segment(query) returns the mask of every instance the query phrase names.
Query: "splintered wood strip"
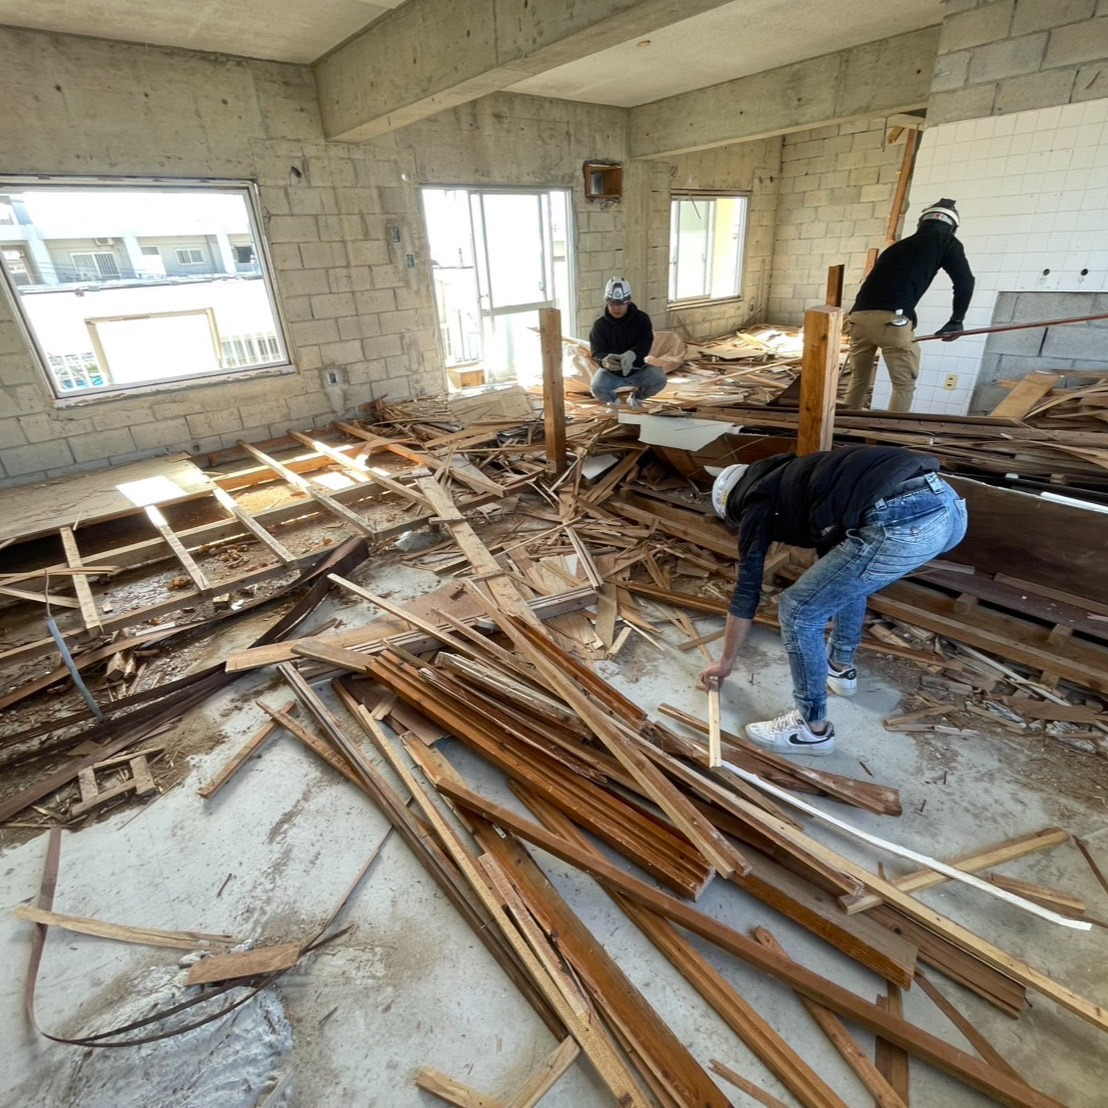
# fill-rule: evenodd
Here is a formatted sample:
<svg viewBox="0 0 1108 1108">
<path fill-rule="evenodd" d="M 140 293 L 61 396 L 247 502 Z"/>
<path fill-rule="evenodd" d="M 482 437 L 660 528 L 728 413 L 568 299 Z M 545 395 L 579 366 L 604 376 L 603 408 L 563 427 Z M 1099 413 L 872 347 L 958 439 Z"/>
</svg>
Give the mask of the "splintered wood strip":
<svg viewBox="0 0 1108 1108">
<path fill-rule="evenodd" d="M 990 874 L 987 879 L 994 884 L 1024 898 L 1047 906 L 1063 914 L 1072 915 L 1077 918 L 1083 918 L 1088 907 L 1082 898 L 1038 884 L 1015 879 L 998 874 Z"/>
<path fill-rule="evenodd" d="M 720 699 L 719 678 L 714 678 L 709 681 L 708 696 L 708 760 L 709 768 L 715 768 L 722 765 L 721 741 Z"/>
<path fill-rule="evenodd" d="M 589 504 L 597 505 L 603 502 L 611 493 L 637 466 L 642 456 L 650 447 L 643 445 L 634 448 L 612 469 L 607 472 L 582 498 Z"/>
<path fill-rule="evenodd" d="M 878 1035 L 875 1041 L 875 1066 L 885 1078 L 903 1104 L 909 1104 L 909 1077 L 908 1054 Z M 890 982 L 887 986 L 887 995 L 877 997 L 877 1004 L 898 1018 L 903 1019 L 903 1006 L 901 990 Z"/>
<path fill-rule="evenodd" d="M 479 1092 L 432 1067 L 424 1066 L 417 1072 L 415 1083 L 419 1088 L 458 1108 L 506 1108 L 503 1101 Z"/>
<path fill-rule="evenodd" d="M 534 1108 L 572 1066 L 581 1053 L 577 1044 L 571 1037 L 566 1037 L 507 1103 L 507 1108 Z"/>
<path fill-rule="evenodd" d="M 176 534 L 171 530 L 159 509 L 154 504 L 145 507 L 146 516 L 170 548 L 179 563 L 200 593 L 204 595 L 211 591 L 210 583 Z"/>
<path fill-rule="evenodd" d="M 576 996 L 564 989 L 560 977 L 552 973 L 534 951 L 518 928 L 523 922 L 508 917 L 473 854 L 460 835 L 444 818 L 379 725 L 363 707 L 357 705 L 354 714 L 378 750 L 400 778 L 434 830 L 440 844 L 453 860 L 535 983 L 563 1021 L 617 1101 L 630 1107 L 647 1104 L 632 1073 L 590 1010 L 581 1011 Z"/>
<path fill-rule="evenodd" d="M 922 971 L 917 969 L 915 979 L 921 988 L 962 1034 L 986 1062 L 1017 1080 L 1024 1079 L 988 1041 L 971 1021 L 967 1019 Z"/>
<path fill-rule="evenodd" d="M 271 974 L 289 969 L 298 961 L 301 955 L 301 947 L 294 942 L 221 955 L 213 955 L 193 963 L 189 970 L 186 985 L 193 986 Z"/>
<path fill-rule="evenodd" d="M 953 859 L 949 864 L 966 872 L 975 873 L 1069 841 L 1070 835 L 1062 829 L 1050 827 L 1031 834 L 1014 838 Z M 948 877 L 930 869 L 921 869 L 892 880 L 892 884 L 903 893 L 913 893 L 944 883 Z M 883 901 L 872 893 L 856 897 L 843 897 L 840 902 L 845 912 L 852 914 L 874 907 Z"/>
<path fill-rule="evenodd" d="M 875 1065 L 867 1056 L 839 1018 L 827 1008 L 801 995 L 801 1002 L 817 1024 L 873 1097 L 877 1108 L 907 1108 L 905 1102 Z M 754 929 L 754 938 L 767 948 L 787 958 L 787 953 L 772 933 L 763 926 Z"/>
<path fill-rule="evenodd" d="M 243 765 L 260 750 L 281 724 L 272 717 L 268 722 L 264 723 L 258 730 L 236 753 L 212 781 L 198 790 L 200 796 L 207 801 L 217 794 Z M 293 713 L 296 709 L 296 701 L 288 701 L 280 710 L 285 713 Z"/>
<path fill-rule="evenodd" d="M 101 631 L 101 620 L 85 573 L 77 572 L 73 576 L 74 585 L 80 608 L 83 622 L 87 631 L 98 635 Z M 71 570 L 81 571 L 83 567 L 78 544 L 72 527 L 66 525 L 59 528 L 67 563 Z"/>
<path fill-rule="evenodd" d="M 174 949 L 189 950 L 214 947 L 218 948 L 235 946 L 242 941 L 231 936 L 190 931 L 171 931 L 117 924 L 87 917 L 58 913 L 33 906 L 21 905 L 14 908 L 12 914 L 19 918 L 35 923 L 59 927 L 69 931 L 122 942 Z"/>
<path fill-rule="evenodd" d="M 240 522 L 245 529 L 262 543 L 286 565 L 294 564 L 298 559 L 259 522 L 251 514 L 241 507 L 235 499 L 223 489 L 213 483 L 211 487 L 212 496 L 222 508 Z"/>
<path fill-rule="evenodd" d="M 287 713 L 264 704 L 258 705 L 270 715 L 274 724 L 283 728 L 324 761 L 357 787 L 368 793 L 363 779 L 356 774 L 350 764 L 302 723 L 294 719 Z"/>
<path fill-rule="evenodd" d="M 295 489 L 307 495 L 333 515 L 347 522 L 359 532 L 372 537 L 377 535 L 376 529 L 364 518 L 332 497 L 319 490 L 310 480 L 306 480 L 289 468 L 267 455 L 250 444 L 241 441 L 237 444 L 249 453 L 263 465 L 267 467 Z"/>
<path fill-rule="evenodd" d="M 723 1077 L 732 1084 L 767 1108 L 791 1108 L 778 1098 L 766 1092 L 757 1085 L 717 1059 L 713 1059 L 710 1063 L 710 1067 L 714 1072 Z"/>
<path fill-rule="evenodd" d="M 897 1019 L 848 990 L 794 962 L 780 956 L 712 918 L 660 892 L 593 853 L 582 851 L 573 843 L 477 793 L 447 780 L 434 778 L 437 789 L 471 811 L 599 879 L 606 888 L 621 893 L 836 1012 L 849 1021 L 881 1036 L 999 1101 L 1022 1108 L 1065 1108 L 1058 1101 L 1015 1080 L 909 1022 Z"/>
</svg>

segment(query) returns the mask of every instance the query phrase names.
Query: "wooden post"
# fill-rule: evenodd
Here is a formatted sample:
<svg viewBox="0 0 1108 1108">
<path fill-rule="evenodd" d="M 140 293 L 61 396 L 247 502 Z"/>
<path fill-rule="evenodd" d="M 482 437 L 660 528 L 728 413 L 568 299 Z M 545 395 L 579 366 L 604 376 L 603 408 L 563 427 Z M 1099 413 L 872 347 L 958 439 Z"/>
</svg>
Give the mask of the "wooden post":
<svg viewBox="0 0 1108 1108">
<path fill-rule="evenodd" d="M 797 454 L 802 456 L 831 448 L 835 404 L 841 356 L 840 345 L 843 312 L 841 307 L 826 305 L 806 310 L 804 320 L 804 335 L 797 448 Z"/>
<path fill-rule="evenodd" d="M 540 336 L 543 364 L 543 385 L 545 437 L 548 468 L 555 477 L 560 476 L 567 469 L 565 399 L 562 364 L 560 313 L 559 309 L 540 309 Z"/>
<path fill-rule="evenodd" d="M 825 303 L 829 306 L 841 307 L 843 294 L 845 265 L 840 264 L 828 267 L 826 299 Z"/>
<path fill-rule="evenodd" d="M 869 274 L 876 263 L 879 253 L 878 248 L 870 248 L 867 252 L 866 261 L 863 272 L 863 281 Z"/>
<path fill-rule="evenodd" d="M 886 237 L 886 246 L 896 241 L 902 213 L 910 182 L 913 174 L 920 132 L 915 129 L 909 129 L 906 134 L 904 154 L 889 218 Z"/>
</svg>

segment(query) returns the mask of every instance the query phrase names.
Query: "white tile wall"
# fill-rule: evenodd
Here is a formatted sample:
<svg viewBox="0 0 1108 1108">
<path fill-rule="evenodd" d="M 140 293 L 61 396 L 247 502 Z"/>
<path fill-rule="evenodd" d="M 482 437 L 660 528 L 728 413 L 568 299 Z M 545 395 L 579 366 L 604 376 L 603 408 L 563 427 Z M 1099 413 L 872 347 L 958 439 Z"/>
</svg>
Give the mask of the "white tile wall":
<svg viewBox="0 0 1108 1108">
<path fill-rule="evenodd" d="M 1100 100 L 948 124 L 925 130 L 910 191 L 907 226 L 911 227 L 916 213 L 942 196 L 955 198 L 963 219 L 959 234 L 978 282 L 966 321 L 969 328 L 989 326 L 999 291 L 1108 291 L 1108 99 Z M 965 414 L 985 346 L 986 335 L 948 343 L 926 342 L 914 410 Z M 951 316 L 950 281 L 941 271 L 917 308 L 920 334 L 932 333 Z M 874 406 L 886 405 L 890 392 L 886 373 L 880 372 L 875 390 Z M 953 391 L 942 388 L 946 376 L 957 373 L 959 386 Z"/>
</svg>

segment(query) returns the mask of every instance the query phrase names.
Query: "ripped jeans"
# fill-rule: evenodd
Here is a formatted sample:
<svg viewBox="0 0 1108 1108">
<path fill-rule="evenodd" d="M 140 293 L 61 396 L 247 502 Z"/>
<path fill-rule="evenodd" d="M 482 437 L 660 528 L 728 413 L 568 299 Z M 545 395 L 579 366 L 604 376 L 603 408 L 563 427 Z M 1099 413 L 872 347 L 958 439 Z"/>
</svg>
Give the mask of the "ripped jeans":
<svg viewBox="0 0 1108 1108">
<path fill-rule="evenodd" d="M 826 719 L 828 659 L 840 667 L 851 667 L 861 637 L 867 597 L 956 546 L 965 535 L 967 520 L 965 501 L 934 473 L 904 482 L 891 496 L 879 500 L 865 515 L 861 527 L 852 531 L 782 594 L 779 607 L 782 641 L 789 660 L 796 706 L 807 721 Z M 833 624 L 829 643 L 824 643 L 828 620 Z"/>
</svg>

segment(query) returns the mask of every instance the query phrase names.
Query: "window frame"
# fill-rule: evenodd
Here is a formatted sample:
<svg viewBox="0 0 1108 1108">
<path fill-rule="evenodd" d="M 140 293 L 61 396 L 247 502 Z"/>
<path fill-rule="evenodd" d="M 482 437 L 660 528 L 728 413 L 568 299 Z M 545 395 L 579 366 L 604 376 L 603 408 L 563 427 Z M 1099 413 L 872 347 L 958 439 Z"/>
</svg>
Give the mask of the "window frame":
<svg viewBox="0 0 1108 1108">
<path fill-rule="evenodd" d="M 60 174 L 0 174 L 0 193 L 29 189 L 55 188 L 59 190 L 92 189 L 145 189 L 172 192 L 188 191 L 237 193 L 243 196 L 257 264 L 274 323 L 274 329 L 284 360 L 261 366 L 225 369 L 219 372 L 199 372 L 140 382 L 102 386 L 88 393 L 74 393 L 66 390 L 57 377 L 29 318 L 25 315 L 20 294 L 5 265 L 0 263 L 0 286 L 9 300 L 12 316 L 33 356 L 37 371 L 55 406 L 59 408 L 126 399 L 160 392 L 236 383 L 252 378 L 296 373 L 289 328 L 277 290 L 276 273 L 267 239 L 263 231 L 263 210 L 257 181 L 247 179 L 64 175 Z"/>
<path fill-rule="evenodd" d="M 673 309 L 713 305 L 741 301 L 743 297 L 742 289 L 745 276 L 751 199 L 752 193 L 748 190 L 733 190 L 715 189 L 711 190 L 677 189 L 670 192 L 669 217 L 670 221 L 669 254 L 667 269 L 667 308 Z M 703 201 L 712 203 L 710 226 L 714 229 L 718 210 L 714 203 L 720 200 L 741 200 L 743 206 L 740 239 L 736 252 L 737 256 L 736 290 L 721 296 L 708 294 L 679 298 L 675 296 L 675 279 L 679 257 L 677 247 L 679 239 L 675 225 L 675 210 L 678 203 L 684 201 Z M 704 261 L 705 269 L 709 270 L 713 261 L 710 254 Z"/>
</svg>

